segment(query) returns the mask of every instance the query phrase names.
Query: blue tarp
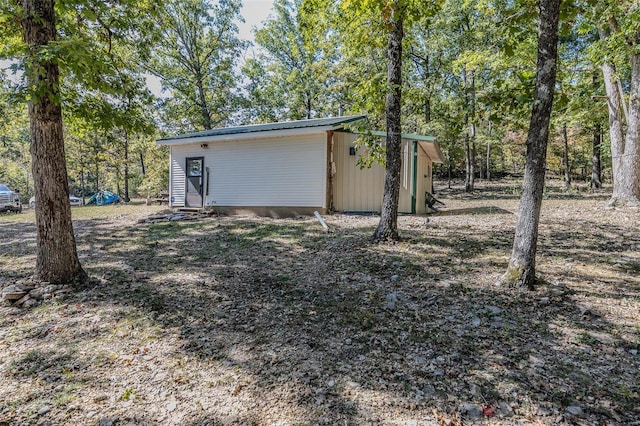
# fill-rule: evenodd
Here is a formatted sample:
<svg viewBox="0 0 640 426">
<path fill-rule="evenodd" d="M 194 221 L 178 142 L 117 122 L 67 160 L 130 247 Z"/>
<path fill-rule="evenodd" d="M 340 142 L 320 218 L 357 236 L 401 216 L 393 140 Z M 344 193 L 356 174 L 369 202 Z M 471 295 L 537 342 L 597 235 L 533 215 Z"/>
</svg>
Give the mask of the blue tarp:
<svg viewBox="0 0 640 426">
<path fill-rule="evenodd" d="M 109 191 L 104 190 L 98 192 L 92 196 L 87 203 L 88 206 L 93 204 L 100 205 L 106 205 L 119 202 L 120 200 L 119 196 Z"/>
</svg>

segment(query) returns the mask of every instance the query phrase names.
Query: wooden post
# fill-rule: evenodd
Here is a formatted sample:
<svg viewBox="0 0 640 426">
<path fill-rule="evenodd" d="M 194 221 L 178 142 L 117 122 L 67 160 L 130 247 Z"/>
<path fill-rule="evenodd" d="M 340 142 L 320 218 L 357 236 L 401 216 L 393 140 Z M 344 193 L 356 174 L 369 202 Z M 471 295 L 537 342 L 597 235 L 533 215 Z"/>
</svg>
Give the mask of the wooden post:
<svg viewBox="0 0 640 426">
<path fill-rule="evenodd" d="M 326 188 L 326 209 L 327 213 L 333 211 L 333 175 L 332 171 L 333 167 L 333 131 L 327 131 L 327 158 L 326 167 L 327 171 Z"/>
</svg>

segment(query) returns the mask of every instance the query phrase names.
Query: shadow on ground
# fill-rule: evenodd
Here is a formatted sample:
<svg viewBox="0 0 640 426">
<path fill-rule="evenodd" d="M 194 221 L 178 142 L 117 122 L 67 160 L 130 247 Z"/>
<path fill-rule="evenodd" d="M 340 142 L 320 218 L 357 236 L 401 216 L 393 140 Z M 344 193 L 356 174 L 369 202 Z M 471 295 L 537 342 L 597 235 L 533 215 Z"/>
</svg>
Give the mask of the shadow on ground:
<svg viewBox="0 0 640 426">
<path fill-rule="evenodd" d="M 479 207 L 456 209 L 450 209 L 442 208 L 428 216 L 445 216 L 468 215 L 482 215 L 505 214 L 514 214 L 507 210 L 498 207 L 492 206 L 483 206 Z"/>
<path fill-rule="evenodd" d="M 100 392 L 93 402 L 103 419 L 114 415 L 126 424 L 402 424 L 434 421 L 434 412 L 449 416 L 459 411 L 469 423 L 483 423 L 482 410 L 490 407 L 497 415 L 491 422 L 509 424 L 520 418 L 545 423 L 634 424 L 640 414 L 640 387 L 637 378 L 640 335 L 637 317 L 616 318 L 601 301 L 610 301 L 637 309 L 640 292 L 638 278 L 610 261 L 637 246 L 638 238 L 620 240 L 630 229 L 600 223 L 595 232 L 550 230 L 541 233 L 540 264 L 549 281 L 534 293 L 494 286 L 504 268 L 513 233 L 506 228 L 477 233 L 462 216 L 459 222 L 446 222 L 462 215 L 489 216 L 511 213 L 499 207 L 470 207 L 441 215 L 433 227 L 419 227 L 420 219 L 406 218 L 402 232 L 405 242 L 389 245 L 374 245 L 370 238 L 376 219 L 351 218 L 343 222 L 329 220 L 333 233 L 322 233 L 314 220 L 254 220 L 222 218 L 195 222 L 170 222 L 117 229 L 95 223 L 79 242 L 86 267 L 95 280 L 92 286 L 47 309 L 44 305 L 28 325 L 20 325 L 24 338 L 37 346 L 2 372 L 15 381 L 40 380 L 42 392 L 72 396 L 72 389 L 56 390 L 65 375 L 79 376 L 73 385 Z M 77 420 L 89 415 L 58 396 L 58 408 Z M 78 330 L 75 334 L 56 329 L 60 323 L 43 319 L 50 309 Z M 3 320 L 2 328 L 17 327 L 30 313 L 13 313 Z M 37 345 L 54 335 L 62 353 Z M 110 312 L 107 328 L 90 318 Z M 87 342 L 111 344 L 115 351 L 93 349 Z M 593 265 L 603 276 L 579 265 Z M 15 409 L 19 402 L 4 404 Z"/>
</svg>

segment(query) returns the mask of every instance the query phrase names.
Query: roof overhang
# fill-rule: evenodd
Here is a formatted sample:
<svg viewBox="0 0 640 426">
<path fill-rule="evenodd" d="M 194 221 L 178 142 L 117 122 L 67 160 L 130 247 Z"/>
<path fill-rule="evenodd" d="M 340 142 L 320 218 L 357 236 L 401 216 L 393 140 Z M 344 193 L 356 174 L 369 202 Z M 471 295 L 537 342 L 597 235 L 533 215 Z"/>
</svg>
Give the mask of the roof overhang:
<svg viewBox="0 0 640 426">
<path fill-rule="evenodd" d="M 329 131 L 341 129 L 344 126 L 323 126 L 319 127 L 273 130 L 245 133 L 218 135 L 207 135 L 176 139 L 162 139 L 155 141 L 159 145 L 180 145 L 196 143 L 232 141 L 250 140 L 272 138 L 276 138 L 290 136 L 298 136 L 323 133 Z"/>
<path fill-rule="evenodd" d="M 422 147 L 433 163 L 444 163 L 445 159 L 439 145 L 436 141 L 423 141 L 417 140 L 418 144 Z"/>
<path fill-rule="evenodd" d="M 215 129 L 202 132 L 179 135 L 160 139 L 155 142 L 159 145 L 180 145 L 198 143 L 251 140 L 317 134 L 343 129 L 345 125 L 357 122 L 367 117 L 358 114 L 357 116 L 334 117 L 335 118 L 303 120 L 290 122 L 271 123 Z"/>
<path fill-rule="evenodd" d="M 445 158 L 438 143 L 437 144 L 436 138 L 432 136 L 404 133 L 401 135 L 403 140 L 417 141 L 425 152 L 434 163 L 445 163 Z M 379 137 L 386 137 L 386 132 L 378 131 L 372 131 L 367 133 Z"/>
</svg>

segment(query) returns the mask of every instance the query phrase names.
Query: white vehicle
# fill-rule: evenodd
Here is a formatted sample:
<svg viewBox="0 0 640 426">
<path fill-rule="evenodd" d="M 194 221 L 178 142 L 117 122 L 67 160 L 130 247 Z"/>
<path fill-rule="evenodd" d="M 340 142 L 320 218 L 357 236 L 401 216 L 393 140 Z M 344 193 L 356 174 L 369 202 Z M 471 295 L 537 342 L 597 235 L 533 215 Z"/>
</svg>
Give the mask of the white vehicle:
<svg viewBox="0 0 640 426">
<path fill-rule="evenodd" d="M 71 207 L 72 206 L 82 206 L 83 204 L 83 199 L 79 197 L 77 197 L 73 195 L 69 195 L 69 199 Z M 35 197 L 31 197 L 29 201 L 29 207 L 31 208 L 35 208 L 36 203 L 35 201 Z"/>
<path fill-rule="evenodd" d="M 0 184 L 0 211 L 11 211 L 19 213 L 22 212 L 22 205 L 20 199 L 18 190 L 13 191 L 7 186 L 3 184 Z"/>
</svg>

